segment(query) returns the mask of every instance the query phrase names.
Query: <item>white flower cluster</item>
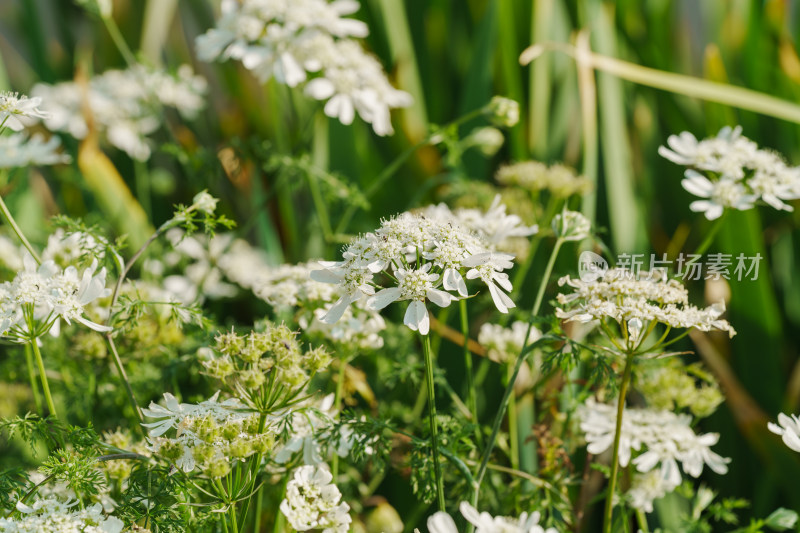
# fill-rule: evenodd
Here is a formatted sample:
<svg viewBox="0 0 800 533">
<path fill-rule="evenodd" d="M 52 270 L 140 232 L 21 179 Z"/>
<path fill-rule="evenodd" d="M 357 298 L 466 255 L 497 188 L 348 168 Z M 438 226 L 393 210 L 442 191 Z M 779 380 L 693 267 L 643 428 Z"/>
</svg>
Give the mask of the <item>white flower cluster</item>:
<svg viewBox="0 0 800 533">
<path fill-rule="evenodd" d="M 264 453 L 271 449 L 275 438 L 266 430 L 259 431 L 259 414 L 245 411 L 246 406 L 237 399 L 233 398 L 218 402 L 218 391 L 214 396 L 198 404 L 179 403 L 175 397 L 168 393 L 164 394 L 165 406 L 154 403 L 141 411 L 146 417 L 159 419 L 155 422 L 141 424 L 148 428 L 152 442 L 151 451 L 167 459 L 187 473 L 197 468 L 213 478 L 225 477 L 231 470 L 231 461 L 242 460 L 257 453 Z M 163 436 L 172 429 L 176 429 L 175 438 Z"/>
<path fill-rule="evenodd" d="M 39 108 L 43 100 L 38 97 L 29 98 L 16 92 L 0 92 L 0 132 L 5 126 L 16 132 L 23 130 L 26 124 L 22 121 L 47 118 L 48 114 Z"/>
<path fill-rule="evenodd" d="M 580 241 L 588 238 L 591 233 L 591 222 L 582 213 L 565 209 L 554 217 L 551 225 L 555 236 L 566 241 Z"/>
<path fill-rule="evenodd" d="M 53 85 L 39 84 L 34 87 L 32 92 L 44 101 L 43 107 L 48 114 L 44 121 L 50 131 L 63 131 L 79 139 L 85 138 L 89 132 L 89 127 L 84 117 L 84 103 L 88 106 L 95 124 L 105 135 L 109 143 L 125 152 L 132 158 L 143 161 L 150 158 L 151 148 L 147 136 L 157 130 L 163 121 L 164 107 L 174 107 L 187 118 L 195 117 L 203 107 L 207 84 L 203 78 L 195 76 L 188 65 L 181 66 L 174 75 L 161 70 L 151 70 L 141 65 L 137 65 L 125 70 L 111 70 L 92 78 L 86 87 L 77 82 L 64 82 Z"/>
<path fill-rule="evenodd" d="M 347 503 L 341 501 L 342 495 L 338 488 L 332 481 L 332 475 L 327 468 L 320 466 L 312 466 L 306 465 L 296 469 L 292 478 L 286 485 L 286 496 L 280 505 L 280 509 L 292 527 L 297 531 L 320 530 L 324 533 L 346 533 L 350 528 L 351 518 L 349 514 L 350 507 Z"/>
<path fill-rule="evenodd" d="M 513 363 L 519 355 L 524 345 L 529 345 L 542 336 L 540 332 L 536 327 L 531 328 L 526 340 L 526 334 L 528 330 L 528 323 L 521 321 L 515 321 L 509 329 L 497 324 L 485 323 L 481 326 L 478 337 L 478 342 L 487 350 L 487 354 L 490 360 L 502 363 Z"/>
<path fill-rule="evenodd" d="M 29 137 L 23 133 L 0 137 L 0 168 L 14 168 L 32 166 L 52 165 L 70 162 L 71 157 L 58 151 L 61 144 L 60 139 L 54 136 L 47 140 L 37 134 Z"/>
<path fill-rule="evenodd" d="M 539 229 L 537 225 L 526 226 L 518 215 L 506 213 L 507 207 L 501 202 L 501 198 L 498 193 L 487 211 L 471 208 L 460 208 L 452 210 L 444 204 L 432 205 L 425 208 L 420 212 L 426 217 L 440 222 L 457 224 L 476 234 L 491 251 L 509 251 L 509 240 L 515 238 L 527 238 L 537 233 Z"/>
<path fill-rule="evenodd" d="M 654 501 L 663 497 L 672 492 L 675 488 L 670 480 L 665 480 L 659 470 L 652 470 L 643 474 L 638 472 L 633 475 L 631 485 L 624 496 L 629 505 L 633 508 L 646 513 L 650 513 L 654 511 L 653 504 Z"/>
<path fill-rule="evenodd" d="M 710 449 L 719 441 L 719 435 L 715 433 L 697 435 L 691 427 L 692 417 L 663 410 L 632 408 L 624 408 L 619 449 L 619 465 L 625 467 L 631 462 L 640 473 L 647 473 L 659 466 L 659 474 L 664 484 L 674 490 L 681 482 L 679 462 L 685 474 L 698 478 L 706 465 L 717 474 L 724 474 L 728 471 L 727 463 L 731 460 L 721 457 Z M 592 397 L 578 408 L 581 429 L 585 434 L 588 452 L 597 455 L 612 448 L 615 435 L 616 407 L 596 402 Z M 641 452 L 634 458 L 634 452 Z"/>
<path fill-rule="evenodd" d="M 800 167 L 791 167 L 776 153 L 758 148 L 756 143 L 741 135 L 742 127 L 725 127 L 714 137 L 698 141 L 696 137 L 688 132 L 670 136 L 667 141 L 668 147 L 660 146 L 659 154 L 677 164 L 689 167 L 681 184 L 687 191 L 701 198 L 690 205 L 692 211 L 704 213 L 708 220 L 718 219 L 726 208 L 741 210 L 751 209 L 759 199 L 776 209 L 790 211 L 794 209 L 784 201 L 800 199 Z"/>
<path fill-rule="evenodd" d="M 781 412 L 778 416 L 778 424 L 772 423 L 768 423 L 768 429 L 773 433 L 781 436 L 783 441 L 786 446 L 795 451 L 800 452 L 800 418 L 796 415 L 787 415 Z"/>
<path fill-rule="evenodd" d="M 36 500 L 31 507 L 19 502 L 16 507 L 21 515 L 19 519 L 0 517 L 0 532 L 5 533 L 120 533 L 124 525 L 120 519 L 112 516 L 104 516 L 102 505 L 96 504 L 83 508 L 79 508 L 77 500 L 68 503 L 62 502 L 54 498 Z"/>
<path fill-rule="evenodd" d="M 325 268 L 310 273 L 314 280 L 338 285 L 341 296 L 322 318 L 321 322 L 334 323 L 341 319 L 348 307 L 359 300 L 366 298 L 366 308 L 380 311 L 394 301 L 410 300 L 403 322 L 411 329 L 427 336 L 430 326 L 430 319 L 425 302 L 430 301 L 442 308 L 456 300 L 469 296 L 465 279 L 480 279 L 487 287 L 498 310 L 504 313 L 516 306 L 505 291 L 513 290 L 506 271 L 513 267 L 513 255 L 492 251 L 493 242 L 458 223 L 455 215 L 442 215 L 443 206 L 438 206 L 437 215 L 432 217 L 406 212 L 383 221 L 380 228 L 357 239 L 344 250 L 342 262 L 319 262 Z M 382 271 L 393 286 L 381 288 L 374 279 Z"/>
<path fill-rule="evenodd" d="M 305 93 L 316 100 L 326 100 L 324 111 L 330 117 L 337 118 L 344 124 L 351 124 L 356 113 L 380 135 L 393 134 L 389 109 L 409 106 L 412 102 L 410 95 L 391 86 L 378 60 L 366 53 L 353 38 L 366 37 L 369 28 L 362 21 L 344 17 L 359 10 L 359 2 L 352 0 L 223 0 L 221 17 L 216 27 L 197 38 L 198 57 L 205 61 L 237 59 L 263 83 L 272 78 L 291 87 L 305 84 Z"/>
<path fill-rule="evenodd" d="M 546 528 L 539 524 L 541 516 L 538 511 L 531 513 L 522 513 L 519 518 L 503 517 L 499 516 L 495 517 L 486 512 L 479 512 L 468 503 L 462 501 L 459 506 L 459 510 L 464 517 L 475 529 L 475 533 L 558 533 L 557 529 L 550 527 Z M 452 516 L 440 511 L 429 517 L 427 523 L 429 533 L 459 533 Z"/>
<path fill-rule="evenodd" d="M 728 332 L 732 338 L 736 332 L 727 321 L 720 318 L 726 309 L 723 302 L 701 309 L 688 303 L 688 292 L 676 279 L 667 280 L 664 271 L 642 271 L 636 277 L 630 270 L 616 268 L 608 270 L 595 281 L 585 281 L 567 276 L 559 280 L 559 286 L 567 285 L 575 289 L 571 294 L 558 294 L 558 303 L 565 307 L 556 309 L 557 316 L 571 321 L 588 322 L 599 319 L 611 318 L 621 324 L 625 324 L 632 338 L 648 329 L 652 321 L 660 322 L 672 328 L 696 328 L 703 331 L 714 329 Z M 636 345 L 638 339 L 632 339 Z"/>
<path fill-rule="evenodd" d="M 38 267 L 30 254 L 23 258 L 24 267 L 11 282 L 6 282 L 0 285 L 0 334 L 14 340 L 24 342 L 50 331 L 62 319 L 69 324 L 73 321 L 78 322 L 96 331 L 105 332 L 111 329 L 91 321 L 84 316 L 84 308 L 96 299 L 110 295 L 110 289 L 105 288 L 106 276 L 105 267 L 98 272 L 96 259 L 81 275 L 73 265 L 63 270 L 52 261 L 46 261 Z M 36 330 L 30 331 L 29 322 L 33 322 Z"/>
</svg>

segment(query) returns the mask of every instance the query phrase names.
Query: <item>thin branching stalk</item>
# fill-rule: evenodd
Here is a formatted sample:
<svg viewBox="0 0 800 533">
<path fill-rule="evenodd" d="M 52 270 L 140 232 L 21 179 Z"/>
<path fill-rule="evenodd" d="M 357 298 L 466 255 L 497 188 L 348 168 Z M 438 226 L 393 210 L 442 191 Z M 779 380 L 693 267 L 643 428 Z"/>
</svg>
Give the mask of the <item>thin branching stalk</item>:
<svg viewBox="0 0 800 533">
<path fill-rule="evenodd" d="M 55 417 L 58 417 L 56 410 L 51 394 L 42 357 L 37 341 L 36 337 L 30 337 L 29 344 L 33 351 L 39 374 L 45 398 L 50 414 Z M 29 320 L 29 331 L 33 331 L 33 327 L 32 320 Z"/>
<path fill-rule="evenodd" d="M 36 372 L 34 368 L 33 356 L 31 348 L 27 343 L 24 348 L 30 384 L 37 412 L 42 412 L 42 406 L 41 399 L 36 381 Z"/>
<path fill-rule="evenodd" d="M 441 467 L 439 460 L 439 452 L 437 430 L 433 367 L 433 361 L 430 344 L 430 339 L 428 335 L 423 335 L 422 337 L 426 372 L 426 381 L 428 400 L 430 427 L 432 451 L 438 507 L 440 511 L 445 511 L 445 506 L 444 491 Z"/>
<path fill-rule="evenodd" d="M 512 371 L 492 427 L 492 431 L 483 453 L 481 462 L 475 479 L 476 483 L 473 493 L 472 502 L 473 507 L 477 507 L 481 484 L 485 475 L 488 464 L 508 406 L 510 397 L 514 389 L 514 384 L 524 361 L 527 357 L 529 345 L 528 341 L 533 325 L 533 318 L 538 314 L 543 298 L 545 289 L 549 281 L 559 250 L 564 242 L 562 238 L 558 238 L 548 261 L 534 305 L 531 311 L 531 316 L 525 336 L 523 344 Z M 468 532 L 472 531 L 475 527 L 469 527 Z"/>
<path fill-rule="evenodd" d="M 624 371 L 619 391 L 615 432 L 613 447 L 611 470 L 605 506 L 603 533 L 611 533 L 612 529 L 613 501 L 614 497 L 619 466 L 619 450 L 625 401 L 629 384 L 631 380 L 634 352 L 630 351 L 626 353 L 626 355 Z"/>
<path fill-rule="evenodd" d="M 0 197 L 0 212 L 13 231 L 31 255 L 38 265 L 42 263 L 40 258 L 18 225 L 1 196 Z"/>
<path fill-rule="evenodd" d="M 338 415 L 341 409 L 342 397 L 343 393 L 346 368 L 347 364 L 344 356 L 338 360 L 340 366 L 338 371 L 334 403 L 334 412 Z M 332 458 L 331 471 L 333 478 L 333 482 L 336 483 L 338 474 L 339 458 L 338 454 L 335 451 Z"/>
</svg>

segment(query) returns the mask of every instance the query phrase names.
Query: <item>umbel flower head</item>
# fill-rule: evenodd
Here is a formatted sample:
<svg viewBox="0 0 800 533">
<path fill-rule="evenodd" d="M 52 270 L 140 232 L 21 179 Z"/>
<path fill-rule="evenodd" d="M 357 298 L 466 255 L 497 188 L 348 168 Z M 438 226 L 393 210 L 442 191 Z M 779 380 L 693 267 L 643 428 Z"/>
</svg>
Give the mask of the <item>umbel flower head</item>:
<svg viewBox="0 0 800 533">
<path fill-rule="evenodd" d="M 540 524 L 541 514 L 537 511 L 530 514 L 524 512 L 517 518 L 498 516 L 493 516 L 486 512 L 479 512 L 467 502 L 462 501 L 458 507 L 463 516 L 475 529 L 476 533 L 558 533 L 557 529 L 550 527 L 546 528 Z M 440 511 L 428 518 L 427 524 L 429 533 L 459 533 L 452 516 Z"/>
<path fill-rule="evenodd" d="M 498 310 L 504 313 L 516 306 L 506 293 L 512 290 L 506 271 L 513 266 L 512 255 L 493 251 L 494 245 L 489 234 L 480 235 L 459 224 L 458 219 L 443 206 L 437 206 L 433 217 L 407 212 L 383 221 L 380 228 L 361 237 L 344 249 L 342 262 L 320 262 L 324 268 L 311 273 L 312 280 L 336 284 L 341 296 L 322 318 L 321 322 L 336 323 L 350 305 L 362 299 L 366 299 L 366 308 L 380 310 L 397 301 L 409 301 L 403 322 L 410 328 L 425 336 L 429 333 L 430 321 L 426 302 L 431 302 L 440 307 L 446 307 L 455 300 L 469 296 L 466 280 L 479 279 L 485 284 Z M 381 272 L 391 282 L 389 286 L 380 286 L 376 278 Z M 502 233 L 513 234 L 515 228 L 503 228 Z"/>
<path fill-rule="evenodd" d="M 321 530 L 325 533 L 347 533 L 352 520 L 349 514 L 350 506 L 346 503 L 341 501 L 342 495 L 338 488 L 332 481 L 333 477 L 327 467 L 305 465 L 295 470 L 292 479 L 287 483 L 285 499 L 280 503 L 280 509 L 291 526 L 298 531 Z"/>
<path fill-rule="evenodd" d="M 291 87 L 304 85 L 306 94 L 317 100 L 326 101 L 323 112 L 345 124 L 351 124 L 356 113 L 380 135 L 393 134 L 389 109 L 409 106 L 413 102 L 410 95 L 391 86 L 379 62 L 365 51 L 353 38 L 367 37 L 368 27 L 362 21 L 345 17 L 356 12 L 360 6 L 357 0 L 301 0 L 266 2 L 262 0 L 223 0 L 221 17 L 216 26 L 197 38 L 198 57 L 205 61 L 237 59 L 263 83 L 272 78 Z"/>
<path fill-rule="evenodd" d="M 748 210 L 760 201 L 778 210 L 792 211 L 793 207 L 784 202 L 800 198 L 800 168 L 788 166 L 779 154 L 759 148 L 755 142 L 741 135 L 742 127 L 725 127 L 714 137 L 698 141 L 696 137 L 688 132 L 670 136 L 667 141 L 668 146 L 659 147 L 659 154 L 677 164 L 689 167 L 682 182 L 684 189 L 701 198 L 690 205 L 691 211 L 702 212 L 710 220 L 720 217 L 725 209 Z"/>
<path fill-rule="evenodd" d="M 151 443 L 150 451 L 166 459 L 187 473 L 196 469 L 213 478 L 220 478 L 230 473 L 232 461 L 242 461 L 257 453 L 266 453 L 272 449 L 275 440 L 270 428 L 260 428 L 258 413 L 245 411 L 246 406 L 234 398 L 218 401 L 219 391 L 214 396 L 198 404 L 179 403 L 175 397 L 168 393 L 164 393 L 165 405 L 151 403 L 148 409 L 141 409 L 144 416 L 159 420 L 141 424 L 148 429 Z M 165 436 L 174 429 L 174 436 Z"/>
<path fill-rule="evenodd" d="M 19 502 L 16 507 L 20 514 L 18 518 L 0 517 L 0 533 L 44 532 L 120 533 L 124 525 L 122 521 L 116 517 L 104 515 L 102 505 L 98 503 L 84 508 L 80 506 L 78 500 L 71 502 L 63 502 L 53 498 L 36 500 L 31 506 Z"/>
<path fill-rule="evenodd" d="M 96 260 L 80 274 L 75 266 L 70 266 L 63 270 L 52 261 L 46 261 L 38 267 L 30 255 L 25 255 L 24 260 L 24 269 L 17 274 L 13 281 L 0 284 L 0 335 L 14 340 L 23 342 L 46 333 L 62 319 L 69 324 L 74 321 L 100 332 L 109 332 L 111 328 L 93 322 L 84 316 L 84 308 L 96 299 L 109 295 L 111 290 L 105 287 L 106 277 L 105 267 L 97 271 L 98 264 Z"/>
<path fill-rule="evenodd" d="M 14 131 L 21 131 L 26 126 L 21 120 L 30 119 L 38 119 L 47 118 L 48 114 L 39 109 L 43 99 L 36 97 L 30 98 L 15 92 L 0 92 L 0 132 L 3 128 L 7 127 Z"/>
<path fill-rule="evenodd" d="M 685 414 L 680 415 L 664 410 L 632 408 L 625 408 L 622 420 L 619 454 L 619 465 L 625 467 L 631 462 L 640 473 L 647 473 L 659 466 L 661 478 L 674 489 L 681 483 L 680 465 L 685 473 L 695 478 L 699 477 L 705 465 L 718 474 L 727 474 L 729 460 L 711 451 L 711 447 L 719 441 L 719 435 L 715 433 L 697 435 L 691 427 L 692 417 Z M 616 406 L 596 402 L 592 397 L 578 409 L 581 430 L 585 433 L 588 452 L 597 455 L 611 449 L 614 441 L 616 422 Z"/>
<path fill-rule="evenodd" d="M 557 317 L 570 321 L 587 322 L 599 320 L 606 330 L 609 319 L 617 323 L 630 349 L 638 348 L 649 332 L 660 322 L 670 328 L 696 328 L 702 331 L 719 330 L 728 332 L 731 338 L 736 332 L 729 323 L 720 317 L 726 309 L 723 302 L 701 309 L 688 303 L 688 291 L 676 280 L 668 280 L 664 271 L 643 271 L 636 275 L 627 269 L 614 268 L 608 270 L 595 280 L 587 281 L 566 276 L 559 280 L 560 287 L 566 285 L 574 289 L 572 293 L 558 295 L 558 301 L 561 307 L 556 310 Z"/>
</svg>

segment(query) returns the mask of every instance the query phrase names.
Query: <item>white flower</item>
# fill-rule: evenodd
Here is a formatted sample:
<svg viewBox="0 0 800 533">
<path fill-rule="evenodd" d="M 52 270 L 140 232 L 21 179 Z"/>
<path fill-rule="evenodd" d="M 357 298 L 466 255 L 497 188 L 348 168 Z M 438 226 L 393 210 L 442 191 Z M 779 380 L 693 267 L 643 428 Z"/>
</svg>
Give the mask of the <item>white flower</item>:
<svg viewBox="0 0 800 533">
<path fill-rule="evenodd" d="M 164 119 L 164 107 L 174 107 L 187 119 L 196 116 L 203 107 L 207 84 L 203 78 L 194 76 L 189 65 L 183 65 L 173 74 L 135 64 L 126 70 L 109 70 L 90 79 L 87 90 L 75 82 L 62 82 L 54 85 L 40 84 L 34 86 L 32 92 L 43 101 L 42 107 L 48 114 L 44 121 L 46 127 L 52 131 L 63 131 L 79 139 L 85 138 L 89 130 L 84 115 L 84 100 L 88 105 L 94 124 L 112 145 L 124 151 L 133 159 L 146 160 L 151 156 L 151 148 L 148 136 L 159 128 Z"/>
<path fill-rule="evenodd" d="M 718 330 L 727 331 L 732 338 L 736 332 L 727 321 L 720 318 L 725 310 L 724 303 L 714 304 L 702 310 L 688 303 L 688 293 L 678 280 L 666 280 L 665 273 L 657 271 L 648 272 L 642 271 L 637 276 L 625 269 L 616 268 L 608 270 L 595 280 L 586 281 L 565 276 L 559 280 L 559 285 L 568 285 L 574 289 L 573 294 L 558 294 L 558 301 L 563 307 L 556 309 L 557 317 L 572 321 L 587 322 L 609 318 L 621 324 L 637 319 L 643 323 L 635 322 L 634 331 L 646 331 L 653 320 L 675 328 L 696 328 L 702 331 Z"/>
<path fill-rule="evenodd" d="M 787 415 L 781 412 L 778 416 L 778 424 L 768 422 L 768 428 L 771 432 L 781 436 L 784 443 L 791 449 L 800 453 L 800 419 L 795 415 Z"/>
<path fill-rule="evenodd" d="M 296 469 L 292 478 L 286 485 L 286 496 L 280 505 L 280 509 L 291 526 L 298 531 L 307 531 L 313 529 L 322 529 L 324 533 L 347 533 L 352 520 L 349 514 L 349 505 L 341 501 L 341 494 L 338 488 L 332 482 L 332 475 L 324 466 L 306 466 Z"/>
<path fill-rule="evenodd" d="M 463 264 L 467 267 L 472 267 L 466 274 L 467 279 L 473 279 L 480 278 L 487 286 L 497 309 L 502 313 L 507 313 L 510 308 L 516 307 L 515 303 L 500 288 L 510 292 L 512 287 L 507 274 L 501 271 L 512 267 L 513 255 L 502 253 L 485 252 L 475 254 L 464 260 Z"/>
<path fill-rule="evenodd" d="M 439 279 L 439 274 L 430 274 L 431 264 L 427 263 L 422 268 L 414 270 L 399 269 L 395 271 L 399 286 L 383 289 L 368 299 L 367 307 L 374 310 L 381 310 L 394 301 L 403 300 L 411 300 L 404 317 L 404 323 L 411 329 L 425 335 L 429 333 L 430 319 L 424 301 L 429 300 L 440 307 L 447 307 L 456 297 L 444 291 L 435 288 L 433 283 Z"/>
<path fill-rule="evenodd" d="M 704 212 L 706 217 L 711 220 L 718 218 L 725 208 L 744 210 L 754 207 L 756 201 L 760 200 L 776 209 L 790 211 L 794 208 L 783 201 L 800 199 L 800 169 L 788 166 L 778 154 L 759 148 L 754 142 L 741 135 L 742 128 L 738 126 L 734 129 L 724 127 L 716 137 L 699 141 L 690 133 L 684 132 L 677 136 L 669 136 L 667 143 L 670 148 L 660 147 L 659 152 L 662 156 L 678 164 L 689 167 L 681 184 L 687 191 L 704 199 L 693 202 L 690 207 L 693 211 Z M 706 175 L 700 174 L 697 170 L 704 171 Z"/>
<path fill-rule="evenodd" d="M 531 327 L 528 334 L 528 323 L 520 321 L 515 321 L 510 328 L 505 328 L 499 325 L 488 323 L 482 324 L 478 337 L 479 343 L 487 349 L 489 358 L 494 361 L 505 363 L 513 362 L 519 355 L 524 345 L 529 345 L 541 337 L 541 333 L 536 327 Z"/>
<path fill-rule="evenodd" d="M 677 487 L 672 480 L 664 479 L 659 470 L 652 470 L 644 474 L 636 472 L 633 476 L 633 480 L 630 488 L 625 496 L 626 499 L 633 508 L 641 511 L 647 513 L 653 512 L 653 502 L 674 491 Z"/>
<path fill-rule="evenodd" d="M 67 163 L 71 160 L 69 156 L 58 151 L 60 147 L 60 139 L 54 136 L 45 141 L 41 135 L 35 134 L 30 137 L 23 133 L 0 137 L 0 168 L 10 168 L 51 165 Z"/>
<path fill-rule="evenodd" d="M 591 233 L 591 223 L 584 215 L 579 212 L 565 210 L 553 217 L 552 228 L 556 236 L 566 241 L 580 241 L 588 237 Z"/>
<path fill-rule="evenodd" d="M 19 119 L 24 119 L 47 118 L 47 113 L 39 109 L 43 99 L 36 97 L 30 98 L 15 92 L 2 92 L 0 95 L 0 129 L 7 127 L 14 131 L 21 131 L 26 125 Z"/>
<path fill-rule="evenodd" d="M 209 214 L 213 214 L 216 208 L 216 206 L 219 200 L 204 190 L 201 192 L 194 196 L 192 204 L 197 210 Z"/>
<path fill-rule="evenodd" d="M 515 100 L 500 96 L 493 96 L 488 106 L 489 111 L 492 115 L 493 120 L 499 125 L 507 127 L 514 127 L 519 121 L 520 116 L 519 105 Z"/>
<path fill-rule="evenodd" d="M 537 511 L 530 514 L 523 512 L 518 519 L 507 517 L 492 517 L 489 513 L 483 512 L 480 513 L 468 503 L 462 501 L 459 506 L 459 509 L 466 520 L 474 526 L 476 533 L 558 533 L 555 528 L 545 528 L 539 524 L 541 514 Z"/>
<path fill-rule="evenodd" d="M 237 59 L 263 83 L 272 78 L 291 87 L 304 85 L 305 93 L 314 99 L 326 101 L 323 112 L 347 125 L 353 122 L 356 113 L 381 136 L 393 133 L 389 115 L 390 109 L 409 106 L 412 102 L 409 94 L 395 89 L 390 85 L 379 62 L 365 51 L 352 37 L 366 37 L 369 29 L 363 22 L 345 17 L 359 10 L 359 3 L 354 0 L 300 0 L 273 2 L 258 0 L 225 0 L 216 27 L 196 39 L 198 56 L 205 61 Z"/>
<path fill-rule="evenodd" d="M 753 195 L 748 195 L 745 186 L 740 182 L 725 177 L 713 182 L 704 176 L 693 170 L 686 170 L 686 177 L 682 182 L 682 186 L 689 192 L 706 200 L 698 200 L 690 203 L 690 210 L 697 212 L 703 212 L 708 220 L 713 220 L 720 217 L 725 207 L 740 210 L 746 210 L 752 208 L 757 197 Z"/>
<path fill-rule="evenodd" d="M 124 523 L 116 517 L 104 515 L 102 505 L 98 503 L 82 508 L 78 507 L 78 500 L 65 503 L 54 498 L 38 499 L 31 506 L 18 502 L 16 506 L 20 514 L 19 518 L 10 518 L 0 517 L 0 532 L 6 533 L 49 532 L 59 532 L 70 533 L 74 532 L 91 533 L 121 533 Z"/>
<path fill-rule="evenodd" d="M 675 487 L 682 481 L 678 464 L 682 465 L 684 472 L 693 477 L 699 477 L 705 465 L 718 474 L 726 474 L 729 459 L 723 458 L 709 449 L 718 441 L 718 434 L 712 433 L 697 435 L 691 428 L 691 417 L 662 410 L 631 408 L 624 408 L 619 451 L 619 465 L 625 467 L 632 462 L 639 472 L 646 473 L 658 466 L 662 479 Z M 579 409 L 580 427 L 585 433 L 588 452 L 597 455 L 609 450 L 613 445 L 616 423 L 616 406 L 598 403 L 590 397 Z M 642 452 L 634 458 L 634 452 Z"/>
</svg>

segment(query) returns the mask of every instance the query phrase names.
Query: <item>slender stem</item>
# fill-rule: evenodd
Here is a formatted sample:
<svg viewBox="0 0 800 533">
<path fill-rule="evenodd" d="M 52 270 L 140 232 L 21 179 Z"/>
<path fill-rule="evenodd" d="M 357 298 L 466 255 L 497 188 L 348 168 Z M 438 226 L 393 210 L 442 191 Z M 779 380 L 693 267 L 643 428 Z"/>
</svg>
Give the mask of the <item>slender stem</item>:
<svg viewBox="0 0 800 533">
<path fill-rule="evenodd" d="M 727 212 L 726 209 L 720 217 L 715 220 L 711 228 L 704 239 L 695 251 L 693 255 L 701 255 L 706 252 L 713 242 L 714 238 L 719 230 L 723 226 L 722 222 L 726 218 Z"/>
<path fill-rule="evenodd" d="M 58 416 L 52 398 L 41 353 L 38 346 L 36 339 L 32 338 L 30 341 L 30 345 L 33 350 L 39 373 L 42 386 L 49 412 L 52 416 L 56 417 Z"/>
<path fill-rule="evenodd" d="M 312 198 L 326 244 L 332 241 L 333 234 L 329 214 L 319 187 L 318 177 L 310 173 L 307 177 Z"/>
<path fill-rule="evenodd" d="M 539 287 L 534 305 L 532 309 L 531 315 L 536 316 L 540 309 L 546 288 L 553 270 L 557 256 L 561 247 L 564 242 L 562 238 L 558 238 L 555 243 L 554 247 L 547 264 L 542 281 Z"/>
<path fill-rule="evenodd" d="M 254 519 L 253 530 L 254 532 L 261 531 L 260 525 L 261 523 L 261 518 L 263 510 L 263 498 L 264 486 L 262 485 L 258 490 L 256 494 L 256 506 Z"/>
<path fill-rule="evenodd" d="M 133 53 L 121 33 L 116 23 L 112 17 L 108 17 L 100 16 L 115 45 L 129 66 L 133 66 L 138 63 Z"/>
<path fill-rule="evenodd" d="M 36 378 L 33 360 L 33 355 L 30 347 L 27 343 L 24 348 L 25 352 L 27 366 L 31 388 L 37 412 L 42 412 L 42 406 L 41 399 L 36 381 Z"/>
<path fill-rule="evenodd" d="M 639 530 L 645 533 L 650 533 L 649 526 L 647 520 L 646 515 L 641 509 L 637 509 L 636 512 L 637 521 L 639 525 Z"/>
<path fill-rule="evenodd" d="M 459 302 L 459 306 L 461 322 L 461 330 L 464 340 L 463 351 L 468 390 L 467 395 L 467 403 L 472 419 L 472 423 L 476 425 L 475 434 L 476 442 L 480 445 L 482 439 L 479 425 L 477 406 L 477 398 L 474 381 L 472 353 L 469 349 L 469 325 L 466 300 L 462 298 Z"/>
<path fill-rule="evenodd" d="M 483 453 L 481 463 L 475 479 L 476 483 L 473 493 L 472 503 L 473 507 L 477 506 L 481 483 L 485 475 L 489 460 L 505 415 L 515 382 L 521 367 L 527 357 L 530 333 L 533 327 L 533 319 L 538 313 L 543 299 L 544 291 L 547 285 L 563 240 L 558 238 L 552 251 L 533 307 L 531 311 L 531 316 L 522 347 L 516 361 L 498 411 L 496 415 L 490 436 Z M 469 527 L 468 531 L 473 531 L 475 527 Z"/>
<path fill-rule="evenodd" d="M 612 458 L 611 470 L 608 489 L 606 497 L 603 533 L 611 533 L 612 527 L 613 503 L 619 466 L 618 460 L 625 400 L 632 373 L 634 353 L 629 351 L 626 355 L 625 365 L 619 393 Z"/>
<path fill-rule="evenodd" d="M 0 212 L 5 220 L 11 227 L 14 232 L 25 247 L 35 260 L 37 264 L 41 264 L 41 260 L 31 245 L 16 222 L 1 196 L 0 197 Z"/>
<path fill-rule="evenodd" d="M 513 470 L 519 470 L 519 445 L 516 393 L 514 392 L 509 396 L 508 411 L 508 424 L 510 451 L 510 459 Z M 508 381 L 505 386 L 514 388 L 514 382 L 511 381 L 513 368 L 509 365 L 507 368 L 507 377 Z"/>
<path fill-rule="evenodd" d="M 143 414 L 142 413 L 123 365 L 111 333 L 110 333 L 105 335 L 112 353 L 112 358 L 125 386 L 128 397 L 140 423 L 144 422 Z M 139 430 L 144 431 L 140 424 Z"/>
<path fill-rule="evenodd" d="M 338 417 L 341 407 L 343 388 L 345 377 L 346 364 L 344 356 L 339 361 L 340 366 L 338 371 L 336 388 L 334 402 L 334 411 Z M 333 478 L 333 482 L 336 483 L 338 472 L 338 468 L 339 458 L 338 454 L 334 451 L 332 459 L 331 471 Z"/>
<path fill-rule="evenodd" d="M 445 511 L 444 489 L 441 468 L 439 461 L 439 456 L 436 415 L 433 368 L 433 362 L 430 344 L 430 339 L 428 335 L 422 335 L 426 372 L 426 383 L 428 395 L 428 404 L 429 410 L 430 428 L 434 467 L 435 480 L 437 492 L 438 507 L 440 511 Z"/>
</svg>

